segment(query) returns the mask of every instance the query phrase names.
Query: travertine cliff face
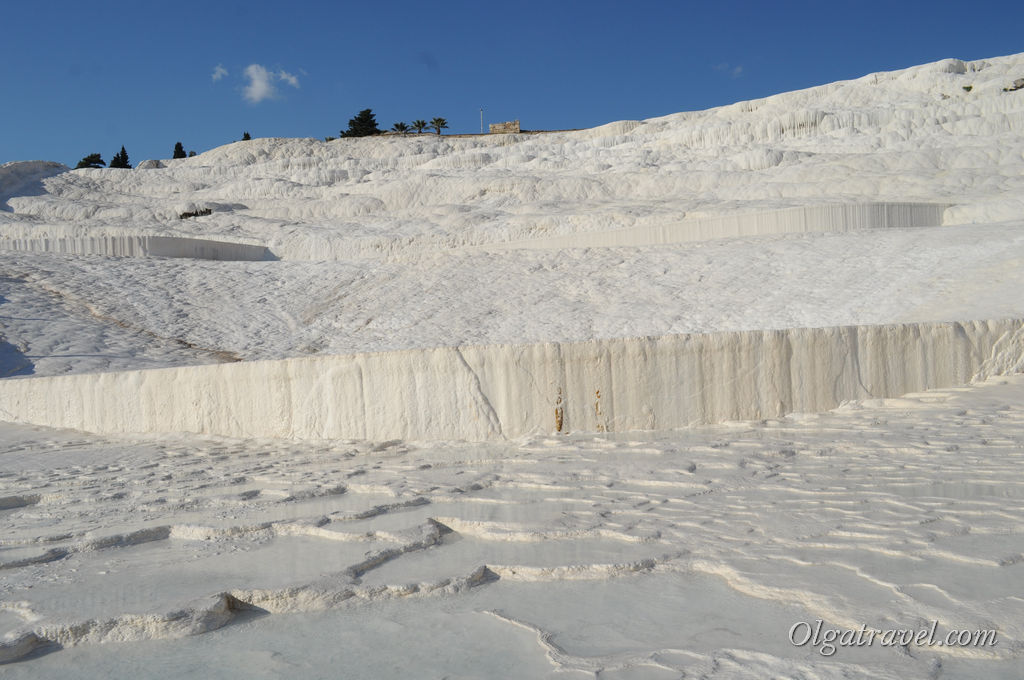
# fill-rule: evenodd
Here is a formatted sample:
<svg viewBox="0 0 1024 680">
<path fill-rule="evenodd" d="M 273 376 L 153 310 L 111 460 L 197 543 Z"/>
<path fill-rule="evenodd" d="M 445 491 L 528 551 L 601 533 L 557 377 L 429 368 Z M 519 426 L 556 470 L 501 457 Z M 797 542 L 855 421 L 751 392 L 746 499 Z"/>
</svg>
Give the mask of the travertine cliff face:
<svg viewBox="0 0 1024 680">
<path fill-rule="evenodd" d="M 668 220 L 660 224 L 514 240 L 504 244 L 487 244 L 486 249 L 525 248 L 550 249 L 581 247 L 645 246 L 739 237 L 812 232 L 835 233 L 866 229 L 898 228 L 938 226 L 943 224 L 946 205 L 934 203 L 880 202 L 863 202 L 813 205 L 778 210 L 752 211 L 714 217 Z"/>
<path fill-rule="evenodd" d="M 894 396 L 920 390 L 967 383 L 981 373 L 1018 370 L 1024 353 L 1024 320 L 1002 320 L 735 332 L 520 345 L 471 346 L 11 380 L 0 381 L 0 419 L 105 433 L 182 431 L 236 436 L 322 438 L 491 439 L 540 432 L 644 430 L 674 428 L 697 423 L 773 417 L 792 412 L 817 412 L 834 408 L 844 400 Z"/>
<path fill-rule="evenodd" d="M 114 257 L 163 257 L 213 260 L 254 261 L 270 259 L 272 256 L 267 249 L 261 246 L 193 238 L 157 236 L 119 235 L 40 238 L 16 238 L 0 239 L 0 250 L 55 253 L 78 255 L 98 255 Z"/>
</svg>

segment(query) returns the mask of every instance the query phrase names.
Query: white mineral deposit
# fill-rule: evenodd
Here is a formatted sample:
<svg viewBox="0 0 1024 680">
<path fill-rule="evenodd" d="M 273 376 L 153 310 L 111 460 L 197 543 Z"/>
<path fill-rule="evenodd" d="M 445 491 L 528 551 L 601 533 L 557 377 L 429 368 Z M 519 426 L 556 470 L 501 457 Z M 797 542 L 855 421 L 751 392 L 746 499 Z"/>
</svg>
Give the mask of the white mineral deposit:
<svg viewBox="0 0 1024 680">
<path fill-rule="evenodd" d="M 712 109 L 568 132 L 452 136 L 400 135 L 334 140 L 267 138 L 229 144 L 189 158 L 144 161 L 131 170 L 78 169 L 40 160 L 0 164 L 0 674 L 5 678 L 413 678 L 1020 678 L 1024 659 L 1024 109 L 1024 54 L 968 62 L 952 59 Z"/>
</svg>

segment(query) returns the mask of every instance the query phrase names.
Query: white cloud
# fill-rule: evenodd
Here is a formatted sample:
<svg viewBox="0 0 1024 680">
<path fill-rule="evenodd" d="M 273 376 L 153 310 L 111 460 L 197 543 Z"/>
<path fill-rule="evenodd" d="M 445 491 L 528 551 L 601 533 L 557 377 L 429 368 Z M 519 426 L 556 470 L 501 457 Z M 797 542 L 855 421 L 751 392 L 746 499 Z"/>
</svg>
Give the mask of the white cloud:
<svg viewBox="0 0 1024 680">
<path fill-rule="evenodd" d="M 738 78 L 742 75 L 744 68 L 742 65 L 733 66 L 727 62 L 723 62 L 712 66 L 714 70 L 727 73 L 733 78 Z"/>
<path fill-rule="evenodd" d="M 298 77 L 282 69 L 276 72 L 272 72 L 258 64 L 250 64 L 244 71 L 244 76 L 248 79 L 248 83 L 243 90 L 243 97 L 251 103 L 258 103 L 277 96 L 275 81 L 282 81 L 295 88 L 299 88 L 299 82 Z"/>
<path fill-rule="evenodd" d="M 299 83 L 298 78 L 294 75 L 287 72 L 282 69 L 277 74 L 278 78 L 295 88 L 299 88 Z"/>
<path fill-rule="evenodd" d="M 213 71 L 211 78 L 213 82 L 216 82 L 228 75 L 228 70 L 224 68 L 222 64 L 218 64 Z"/>
<path fill-rule="evenodd" d="M 255 104 L 275 96 L 276 92 L 273 83 L 273 75 L 265 68 L 258 64 L 252 64 L 247 66 L 244 72 L 245 77 L 249 80 L 243 91 L 243 97 L 248 101 Z"/>
</svg>

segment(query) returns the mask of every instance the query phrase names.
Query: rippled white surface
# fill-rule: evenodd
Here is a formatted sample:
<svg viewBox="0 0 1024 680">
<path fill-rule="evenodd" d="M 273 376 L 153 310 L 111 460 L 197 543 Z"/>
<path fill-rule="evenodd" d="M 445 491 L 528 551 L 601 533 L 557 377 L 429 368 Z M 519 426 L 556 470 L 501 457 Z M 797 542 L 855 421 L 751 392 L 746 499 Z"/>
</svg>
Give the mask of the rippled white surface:
<svg viewBox="0 0 1024 680">
<path fill-rule="evenodd" d="M 77 677 L 97 677 L 154 659 L 142 677 L 155 677 L 175 659 L 189 658 L 181 672 L 199 677 L 270 677 L 285 670 L 325 678 L 343 656 L 350 677 L 406 677 L 425 663 L 440 677 L 585 677 L 602 668 L 609 677 L 727 677 L 803 673 L 805 677 L 934 677 L 937 668 L 983 669 L 987 677 L 1015 677 L 1024 638 L 1018 586 L 1024 557 L 1024 486 L 1017 471 L 1024 460 L 1024 379 L 1015 376 L 969 388 L 924 393 L 886 402 L 853 404 L 829 414 L 670 432 L 524 439 L 505 443 L 297 442 L 203 438 L 105 438 L 5 424 L 0 452 L 0 594 L 5 632 L 34 630 L 41 639 L 32 657 L 4 668 L 11 677 L 36 677 L 74 663 Z M 844 648 L 829 658 L 787 642 L 790 625 L 820 619 L 836 627 L 919 628 L 936 619 L 940 629 L 996 629 L 999 643 L 992 648 Z M 224 654 L 239 656 L 238 665 L 214 664 Z M 172 643 L 145 641 L 201 633 Z M 261 650 L 245 662 L 244 649 Z"/>
</svg>

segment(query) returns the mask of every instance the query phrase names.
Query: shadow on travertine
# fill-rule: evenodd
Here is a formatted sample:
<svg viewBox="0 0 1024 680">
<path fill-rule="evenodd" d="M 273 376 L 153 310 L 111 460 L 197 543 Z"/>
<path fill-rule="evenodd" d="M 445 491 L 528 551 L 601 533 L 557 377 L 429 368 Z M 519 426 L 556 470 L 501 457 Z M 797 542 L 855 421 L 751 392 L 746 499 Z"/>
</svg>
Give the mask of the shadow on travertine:
<svg viewBox="0 0 1024 680">
<path fill-rule="evenodd" d="M 12 207 L 8 204 L 8 200 L 16 196 L 39 196 L 47 193 L 43 181 L 47 178 L 68 171 L 68 167 L 60 163 L 45 161 L 28 161 L 26 162 L 13 162 L 0 164 L 0 211 L 13 212 Z"/>
<path fill-rule="evenodd" d="M 31 360 L 25 355 L 21 349 L 7 341 L 0 323 L 0 378 L 30 375 L 34 374 L 34 366 Z M 4 305 L 8 300 L 0 294 L 0 306 Z M 1 321 L 4 314 L 0 314 Z"/>
<path fill-rule="evenodd" d="M 30 375 L 34 374 L 34 367 L 31 361 L 19 348 L 3 339 L 3 335 L 0 333 L 0 378 Z M 4 298 L 0 298 L 1 304 Z"/>
</svg>

